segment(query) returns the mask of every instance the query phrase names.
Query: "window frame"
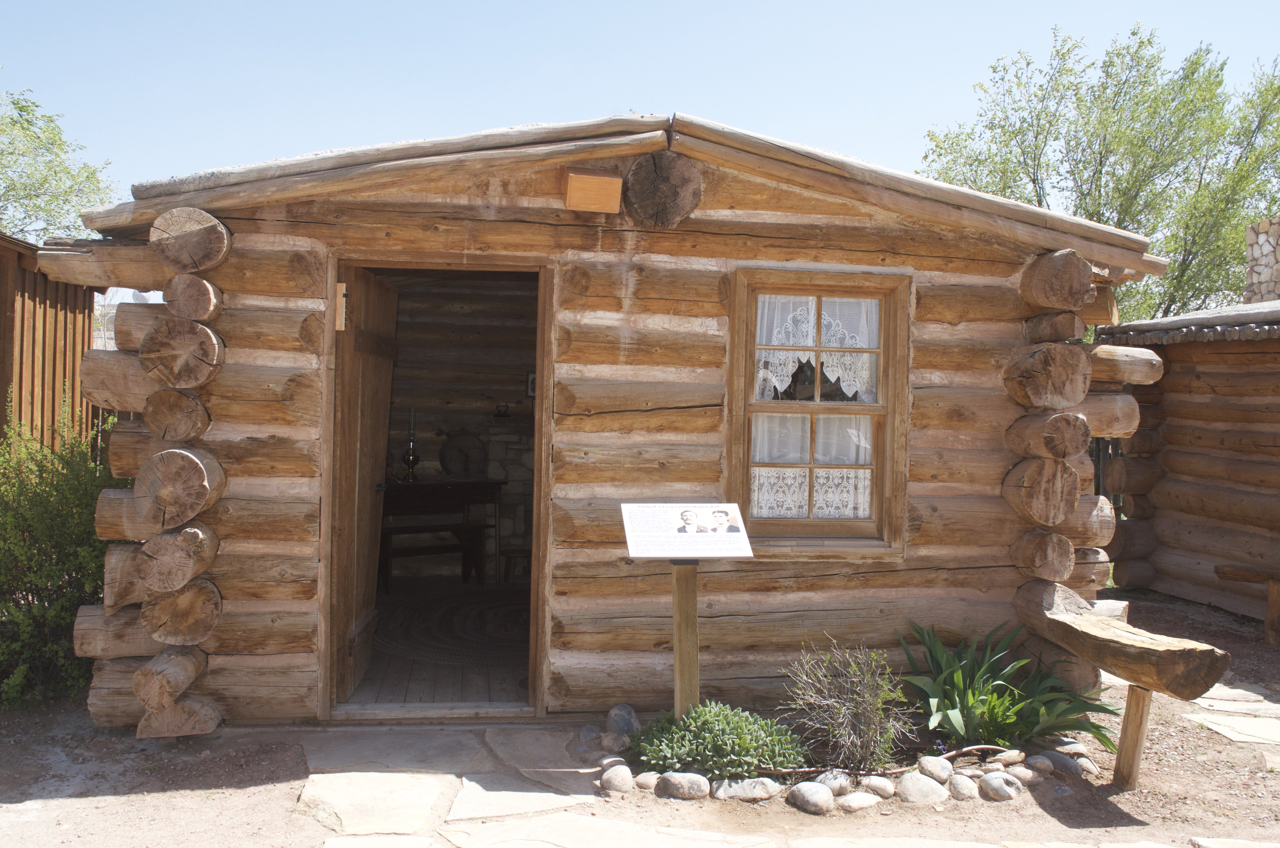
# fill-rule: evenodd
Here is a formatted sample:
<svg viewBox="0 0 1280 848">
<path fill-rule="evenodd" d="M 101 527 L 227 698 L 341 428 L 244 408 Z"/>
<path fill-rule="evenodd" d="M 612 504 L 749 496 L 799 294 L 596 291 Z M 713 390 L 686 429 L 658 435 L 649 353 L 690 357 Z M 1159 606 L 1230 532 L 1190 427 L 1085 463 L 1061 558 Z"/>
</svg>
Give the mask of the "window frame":
<svg viewBox="0 0 1280 848">
<path fill-rule="evenodd" d="M 902 549 L 906 478 L 906 439 L 909 375 L 908 335 L 910 276 L 862 273 L 743 270 L 735 272 L 731 295 L 731 343 L 728 380 L 728 498 L 738 503 L 753 543 L 846 546 L 855 544 Z M 756 324 L 758 296 L 771 294 L 880 299 L 881 305 L 877 400 L 875 404 L 802 401 L 756 401 L 754 395 L 756 368 Z M 871 415 L 873 436 L 871 519 L 763 519 L 750 517 L 751 413 L 761 411 L 804 414 Z"/>
</svg>

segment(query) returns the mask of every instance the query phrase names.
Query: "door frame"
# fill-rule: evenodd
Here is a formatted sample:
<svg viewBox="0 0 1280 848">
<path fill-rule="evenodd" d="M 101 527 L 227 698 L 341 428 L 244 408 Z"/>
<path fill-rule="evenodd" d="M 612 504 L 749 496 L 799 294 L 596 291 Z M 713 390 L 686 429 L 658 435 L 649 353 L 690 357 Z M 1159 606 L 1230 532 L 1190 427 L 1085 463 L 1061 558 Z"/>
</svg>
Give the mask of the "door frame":
<svg viewBox="0 0 1280 848">
<path fill-rule="evenodd" d="M 337 454 L 335 439 L 336 411 L 345 398 L 339 398 L 335 376 L 338 318 L 345 306 L 337 287 L 344 268 L 425 270 L 496 271 L 537 274 L 536 395 L 535 399 L 532 539 L 530 617 L 529 702 L 538 718 L 547 715 L 547 683 L 549 678 L 550 576 L 547 565 L 551 518 L 551 423 L 553 384 L 553 343 L 555 266 L 551 264 L 503 263 L 474 263 L 460 256 L 433 259 L 374 258 L 364 255 L 359 258 L 330 257 L 325 322 L 322 390 L 325 400 L 320 430 L 322 483 L 320 560 L 317 599 L 318 720 L 331 720 L 338 702 L 334 679 L 336 653 L 346 636 L 333 631 L 334 543 L 334 482 Z"/>
</svg>

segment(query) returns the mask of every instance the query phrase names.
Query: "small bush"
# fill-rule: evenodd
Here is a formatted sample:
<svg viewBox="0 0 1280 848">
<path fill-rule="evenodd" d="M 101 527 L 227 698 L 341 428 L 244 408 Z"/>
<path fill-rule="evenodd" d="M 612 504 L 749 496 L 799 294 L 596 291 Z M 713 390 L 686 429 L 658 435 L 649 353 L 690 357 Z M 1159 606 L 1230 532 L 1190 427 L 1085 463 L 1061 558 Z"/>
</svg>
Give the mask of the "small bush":
<svg viewBox="0 0 1280 848">
<path fill-rule="evenodd" d="M 93 661 L 75 658 L 71 631 L 79 606 L 101 602 L 104 554 L 108 543 L 96 539 L 94 516 L 98 492 L 112 483 L 108 471 L 96 467 L 90 457 L 89 442 L 75 433 L 65 412 L 55 448 L 50 449 L 12 425 L 0 437 L 0 705 L 7 705 L 30 695 L 47 697 L 73 693 L 87 683 Z"/>
<path fill-rule="evenodd" d="M 909 693 L 918 701 L 927 718 L 927 728 L 940 731 L 956 748 L 979 743 L 1015 747 L 1030 737 L 1072 731 L 1091 733 L 1106 749 L 1114 752 L 1116 747 L 1104 728 L 1087 718 L 1089 712 L 1118 715 L 1095 697 L 1098 693 L 1079 695 L 1053 676 L 1050 669 L 1039 666 L 1018 683 L 1019 671 L 1029 660 L 1013 660 L 1009 649 L 1021 626 L 996 639 L 1005 625 L 998 626 L 980 642 L 961 641 L 953 650 L 946 647 L 931 626 L 927 631 L 912 621 L 911 628 L 924 649 L 927 677 L 899 634 L 914 675 L 902 678 Z"/>
<path fill-rule="evenodd" d="M 788 688 L 790 699 L 784 707 L 790 711 L 793 725 L 825 765 L 856 771 L 866 771 L 881 767 L 890 761 L 893 744 L 908 728 L 908 711 L 900 705 L 901 692 L 883 653 L 862 647 L 852 649 L 840 648 L 833 639 L 829 650 L 803 648 L 800 658 L 786 670 L 792 681 Z"/>
<path fill-rule="evenodd" d="M 801 739 L 787 728 L 770 719 L 712 701 L 693 707 L 684 718 L 675 722 L 671 713 L 662 713 L 645 727 L 641 734 L 632 744 L 631 758 L 646 770 L 661 772 L 674 771 L 699 773 L 711 780 L 736 779 L 756 777 L 759 769 L 789 769 L 803 767 L 807 761 L 807 752 Z"/>
</svg>

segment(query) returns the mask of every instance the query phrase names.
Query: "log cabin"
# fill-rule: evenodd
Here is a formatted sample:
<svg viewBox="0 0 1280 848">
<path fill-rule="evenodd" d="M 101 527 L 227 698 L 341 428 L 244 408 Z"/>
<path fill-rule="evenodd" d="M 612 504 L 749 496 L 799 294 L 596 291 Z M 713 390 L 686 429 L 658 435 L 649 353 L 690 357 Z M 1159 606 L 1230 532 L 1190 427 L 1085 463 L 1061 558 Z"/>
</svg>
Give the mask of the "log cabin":
<svg viewBox="0 0 1280 848">
<path fill-rule="evenodd" d="M 1158 380 L 1163 363 L 1144 349 L 1081 343 L 1088 325 L 1115 323 L 1113 286 L 1166 269 L 1143 236 L 679 114 L 621 117 L 323 154 L 134 185 L 134 201 L 83 213 L 101 239 L 41 251 L 39 261 L 52 280 L 163 292 L 164 305 L 122 305 L 114 350 L 86 354 L 82 390 L 96 404 L 144 415 L 111 439 L 112 470 L 136 485 L 103 493 L 96 515 L 100 536 L 109 540 L 104 604 L 80 610 L 76 650 L 98 660 L 88 709 L 99 724 L 138 724 L 142 736 L 201 732 L 219 722 L 541 717 L 605 709 L 618 702 L 655 710 L 672 704 L 671 564 L 628 557 L 619 505 L 625 502 L 738 503 L 753 547 L 751 559 L 702 561 L 697 577 L 701 694 L 744 706 L 772 707 L 784 696 L 785 666 L 805 644 L 860 643 L 903 659 L 897 636 L 918 621 L 953 641 L 1023 621 L 1026 651 L 1068 662 L 1083 687 L 1104 667 L 1155 690 L 1193 698 L 1219 678 L 1229 658 L 1206 645 L 1158 638 L 1089 612 L 1116 521 L 1109 501 L 1094 495 L 1091 437 L 1131 437 L 1140 425 L 1138 401 L 1118 388 Z M 528 551 L 528 667 L 516 698 L 468 696 L 467 680 L 422 703 L 365 703 L 356 697 L 374 665 L 388 460 L 403 454 L 413 432 L 424 478 L 445 485 L 500 480 L 503 516 L 485 552 Z"/>
<path fill-rule="evenodd" d="M 1121 519 L 1108 549 L 1115 562 L 1116 585 L 1150 588 L 1169 595 L 1212 605 L 1263 621 L 1267 644 L 1280 645 L 1280 426 L 1280 306 L 1271 292 L 1258 289 L 1246 304 L 1099 329 L 1099 340 L 1110 346 L 1152 349 L 1167 365 L 1158 382 L 1130 389 L 1139 404 L 1140 428 L 1120 443 L 1122 455 L 1104 464 L 1103 485 L 1120 498 Z M 1272 265 L 1280 224 L 1268 221 L 1250 228 L 1250 245 L 1269 244 Z"/>
</svg>

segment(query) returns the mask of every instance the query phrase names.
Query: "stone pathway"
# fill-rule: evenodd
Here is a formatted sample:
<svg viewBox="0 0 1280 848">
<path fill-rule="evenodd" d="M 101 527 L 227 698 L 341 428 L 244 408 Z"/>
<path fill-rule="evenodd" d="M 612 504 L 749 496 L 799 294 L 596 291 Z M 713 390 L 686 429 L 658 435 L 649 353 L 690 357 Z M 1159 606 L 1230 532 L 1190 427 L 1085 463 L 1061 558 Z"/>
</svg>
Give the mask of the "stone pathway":
<svg viewBox="0 0 1280 848">
<path fill-rule="evenodd" d="M 594 815 L 590 810 L 599 802 L 593 782 L 602 773 L 598 765 L 577 762 L 569 752 L 579 750 L 578 731 L 516 728 L 449 730 L 390 728 L 329 728 L 314 730 L 280 730 L 268 735 L 303 746 L 311 773 L 295 809 L 335 831 L 323 848 L 622 848 L 928 848 L 1121 848 L 1186 848 L 1162 843 L 1105 843 L 965 842 L 911 838 L 801 837 L 785 838 L 759 834 L 739 835 L 643 825 Z M 1280 848 L 1280 844 L 1191 837 L 1193 848 Z M 1216 713 L 1209 717 L 1263 720 L 1256 716 L 1225 716 Z"/>
</svg>

